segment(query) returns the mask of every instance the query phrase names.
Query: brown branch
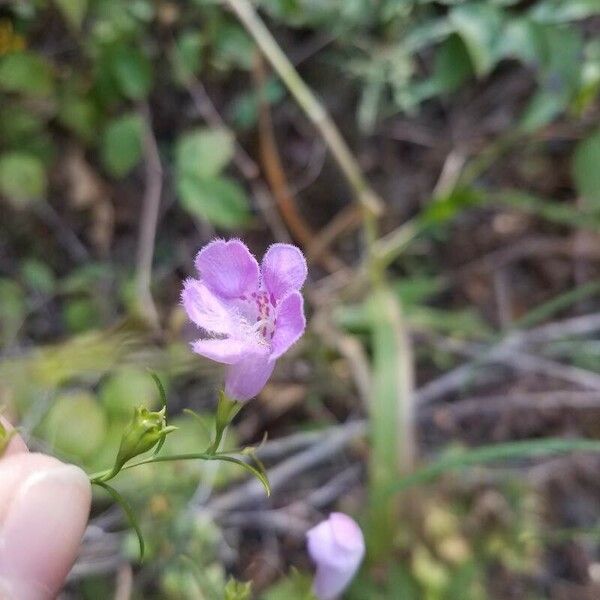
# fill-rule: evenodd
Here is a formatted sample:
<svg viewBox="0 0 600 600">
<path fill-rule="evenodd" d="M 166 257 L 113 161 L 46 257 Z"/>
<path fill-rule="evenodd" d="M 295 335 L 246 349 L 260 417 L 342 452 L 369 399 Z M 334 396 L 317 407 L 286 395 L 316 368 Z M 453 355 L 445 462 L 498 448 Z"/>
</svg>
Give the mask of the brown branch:
<svg viewBox="0 0 600 600">
<path fill-rule="evenodd" d="M 275 199 L 282 217 L 295 238 L 305 247 L 309 248 L 313 245 L 315 234 L 298 210 L 295 199 L 291 192 L 278 150 L 268 101 L 264 98 L 264 89 L 266 81 L 265 67 L 261 56 L 257 55 L 253 71 L 259 102 L 259 141 L 261 161 L 267 181 Z M 319 255 L 315 256 L 315 260 L 329 272 L 334 272 L 346 267 L 340 260 L 324 249 Z"/>
</svg>

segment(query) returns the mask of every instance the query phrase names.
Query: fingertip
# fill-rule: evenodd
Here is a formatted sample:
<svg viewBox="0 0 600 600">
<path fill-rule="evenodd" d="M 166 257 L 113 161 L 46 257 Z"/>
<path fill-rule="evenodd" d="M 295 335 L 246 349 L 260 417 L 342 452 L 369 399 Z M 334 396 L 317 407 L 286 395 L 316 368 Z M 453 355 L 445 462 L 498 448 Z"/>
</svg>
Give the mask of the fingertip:
<svg viewBox="0 0 600 600">
<path fill-rule="evenodd" d="M 9 596 L 22 600 L 42 600 L 54 598 L 75 560 L 88 519 L 91 502 L 91 488 L 88 477 L 81 469 L 41 454 L 28 453 L 13 455 L 0 462 L 0 478 L 7 483 L 10 494 L 0 492 L 0 579 Z"/>
</svg>

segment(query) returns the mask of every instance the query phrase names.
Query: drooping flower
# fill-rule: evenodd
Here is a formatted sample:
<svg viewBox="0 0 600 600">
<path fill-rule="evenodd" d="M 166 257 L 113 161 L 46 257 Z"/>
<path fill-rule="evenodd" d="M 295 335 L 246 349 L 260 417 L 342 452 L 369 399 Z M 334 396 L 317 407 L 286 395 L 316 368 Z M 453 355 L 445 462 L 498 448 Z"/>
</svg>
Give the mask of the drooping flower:
<svg viewBox="0 0 600 600">
<path fill-rule="evenodd" d="M 194 262 L 201 278 L 185 280 L 182 296 L 183 305 L 189 317 L 206 335 L 192 344 L 194 352 L 228 366 L 226 374 L 225 393 L 234 400 L 244 401 L 256 396 L 265 385 L 273 370 L 277 359 L 287 351 L 302 335 L 306 324 L 300 290 L 307 276 L 306 262 L 301 250 L 292 245 L 279 243 L 272 245 L 265 254 L 260 266 L 242 241 L 235 239 L 227 241 L 218 239 L 212 242 L 200 250 Z"/>
<path fill-rule="evenodd" d="M 316 573 L 313 584 L 313 591 L 319 600 L 333 600 L 339 597 L 352 580 L 358 569 L 363 559 L 365 551 L 364 537 L 360 528 L 356 522 L 346 514 L 338 512 L 332 512 L 328 519 L 318 524 L 307 532 L 307 545 L 309 554 L 316 565 Z"/>
</svg>

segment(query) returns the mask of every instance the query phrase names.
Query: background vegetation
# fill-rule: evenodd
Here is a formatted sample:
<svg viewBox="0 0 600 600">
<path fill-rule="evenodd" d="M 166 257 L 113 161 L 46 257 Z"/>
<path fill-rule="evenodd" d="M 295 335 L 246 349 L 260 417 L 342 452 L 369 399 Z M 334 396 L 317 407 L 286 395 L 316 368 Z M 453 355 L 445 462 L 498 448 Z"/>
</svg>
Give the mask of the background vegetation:
<svg viewBox="0 0 600 600">
<path fill-rule="evenodd" d="M 309 332 L 279 366 L 269 387 L 243 410 L 228 442 L 259 445 L 275 493 L 267 502 L 259 482 L 243 479 L 239 470 L 213 464 L 156 464 L 134 470 L 114 484 L 140 515 L 149 555 L 140 563 L 135 538 L 109 497 L 98 494 L 81 554 L 63 597 L 219 599 L 229 574 L 252 582 L 257 597 L 267 600 L 306 598 L 308 563 L 304 549 L 304 530 L 335 506 L 358 517 L 367 535 L 369 559 L 347 597 L 351 599 L 599 598 L 600 594 L 600 500 L 598 447 L 600 415 L 600 237 L 600 7 L 597 0 L 262 0 L 253 5 L 244 0 L 3 0 L 0 8 L 0 402 L 27 434 L 31 445 L 96 471 L 111 463 L 124 424 L 139 402 L 155 408 L 160 401 L 146 367 L 156 370 L 168 386 L 171 415 L 185 405 L 210 415 L 220 374 L 186 347 L 193 335 L 178 303 L 182 279 L 192 274 L 195 251 L 215 235 L 243 237 L 259 255 L 273 241 L 294 241 L 309 257 Z M 175 416 L 183 430 L 165 442 L 171 453 L 198 450 L 209 438 L 198 424 Z"/>
</svg>

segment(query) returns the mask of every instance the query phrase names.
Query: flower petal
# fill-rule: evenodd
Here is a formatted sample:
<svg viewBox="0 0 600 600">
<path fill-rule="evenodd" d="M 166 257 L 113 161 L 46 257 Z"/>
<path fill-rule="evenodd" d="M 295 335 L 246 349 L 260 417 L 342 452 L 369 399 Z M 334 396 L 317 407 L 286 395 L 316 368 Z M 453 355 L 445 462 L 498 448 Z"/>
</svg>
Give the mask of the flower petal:
<svg viewBox="0 0 600 600">
<path fill-rule="evenodd" d="M 299 248 L 289 244 L 277 243 L 270 246 L 264 256 L 261 267 L 263 282 L 267 290 L 274 296 L 275 300 L 279 300 L 287 294 L 291 292 L 300 290 L 307 276 L 307 265 L 303 254 Z"/>
<path fill-rule="evenodd" d="M 242 241 L 234 239 L 227 241 L 218 239 L 210 243 L 199 252 L 195 260 L 195 265 L 201 276 L 203 281 L 212 292 L 225 299 L 237 298 L 249 292 L 255 291 L 258 287 L 259 277 L 259 268 L 256 260 Z"/>
<path fill-rule="evenodd" d="M 211 292 L 201 281 L 189 278 L 184 283 L 182 294 L 182 302 L 185 310 L 190 320 L 200 327 L 208 332 L 219 334 L 225 334 L 230 335 L 235 333 L 236 327 L 236 323 L 235 314 L 228 310 L 224 303 Z"/>
<path fill-rule="evenodd" d="M 240 361 L 248 354 L 248 343 L 240 340 L 236 340 L 231 338 L 225 339 L 200 339 L 191 344 L 194 352 L 205 357 L 220 363 L 231 365 Z"/>
<path fill-rule="evenodd" d="M 328 519 L 318 524 L 307 532 L 307 541 L 308 551 L 317 568 L 313 586 L 314 594 L 321 600 L 333 600 L 339 596 L 352 580 L 362 561 L 365 551 L 364 538 L 361 530 L 354 520 L 342 513 L 332 513 Z"/>
<path fill-rule="evenodd" d="M 276 324 L 271 348 L 271 359 L 277 359 L 291 347 L 303 334 L 306 324 L 303 307 L 303 300 L 302 295 L 298 292 L 293 292 L 285 297 L 280 303 L 277 308 Z"/>
<path fill-rule="evenodd" d="M 250 399 L 257 395 L 263 388 L 273 371 L 275 364 L 275 360 L 269 360 L 267 352 L 252 354 L 247 356 L 239 362 L 230 366 L 227 371 L 225 385 L 225 392 L 230 398 L 240 401 L 245 401 Z"/>
</svg>

